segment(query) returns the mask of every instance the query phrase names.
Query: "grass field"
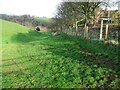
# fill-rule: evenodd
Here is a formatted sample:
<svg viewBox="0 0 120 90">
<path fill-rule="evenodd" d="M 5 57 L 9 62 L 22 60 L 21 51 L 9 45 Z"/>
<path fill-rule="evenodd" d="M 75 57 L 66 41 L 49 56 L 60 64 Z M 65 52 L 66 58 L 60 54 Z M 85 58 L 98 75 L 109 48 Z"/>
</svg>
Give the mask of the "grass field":
<svg viewBox="0 0 120 90">
<path fill-rule="evenodd" d="M 2 21 L 3 25 L 2 33 L 3 37 L 2 46 L 3 44 L 2 51 L 2 84 L 3 88 L 19 88 L 17 87 L 26 88 L 50 88 L 52 87 L 57 88 L 55 87 L 64 88 L 91 88 L 98 87 L 102 88 L 107 87 L 120 88 L 120 82 L 119 75 L 120 75 L 118 59 L 118 49 L 116 49 L 112 46 L 106 46 L 99 42 L 95 41 L 87 41 L 78 37 L 70 36 L 65 35 L 67 34 L 63 34 L 58 36 L 54 36 L 49 32 L 38 32 L 17 24 L 5 21 Z"/>
<path fill-rule="evenodd" d="M 48 18 L 44 18 L 38 17 L 34 19 L 41 22 L 50 22 L 50 19 Z"/>
<path fill-rule="evenodd" d="M 7 43 L 11 43 L 11 38 L 13 35 L 17 35 L 19 33 L 27 33 L 29 30 L 29 28 L 23 26 L 15 23 L 8 22 L 4 20 L 0 20 L 2 23 L 2 29 L 3 27 L 2 34 L 0 35 L 4 36 L 2 38 L 2 42 L 3 44 Z"/>
</svg>

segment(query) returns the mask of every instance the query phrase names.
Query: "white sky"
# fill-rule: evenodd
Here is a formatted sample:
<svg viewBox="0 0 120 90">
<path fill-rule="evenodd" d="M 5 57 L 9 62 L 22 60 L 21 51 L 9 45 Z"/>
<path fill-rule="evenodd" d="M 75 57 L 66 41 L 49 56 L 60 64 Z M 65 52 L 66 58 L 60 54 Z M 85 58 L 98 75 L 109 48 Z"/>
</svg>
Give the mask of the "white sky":
<svg viewBox="0 0 120 90">
<path fill-rule="evenodd" d="M 46 17 L 53 17 L 57 8 L 57 6 L 61 0 L 0 0 L 0 14 L 6 14 L 19 15 L 28 14 L 41 17 L 45 16 Z"/>
<path fill-rule="evenodd" d="M 0 0 L 0 14 L 6 14 L 19 15 L 28 14 L 41 17 L 45 16 L 46 17 L 53 17 L 56 12 L 57 8 L 57 5 L 63 0 Z M 112 1 L 120 1 L 118 0 L 109 0 Z"/>
</svg>

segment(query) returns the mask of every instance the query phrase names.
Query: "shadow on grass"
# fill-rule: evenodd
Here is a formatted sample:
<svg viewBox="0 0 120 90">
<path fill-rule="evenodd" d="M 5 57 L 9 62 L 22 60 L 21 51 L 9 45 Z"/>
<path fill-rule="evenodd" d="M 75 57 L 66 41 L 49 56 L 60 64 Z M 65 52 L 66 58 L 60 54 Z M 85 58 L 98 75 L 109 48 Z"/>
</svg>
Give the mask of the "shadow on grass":
<svg viewBox="0 0 120 90">
<path fill-rule="evenodd" d="M 47 34 L 49 37 L 50 33 L 48 33 L 41 32 L 43 33 L 33 30 L 29 30 L 29 32 L 27 33 L 18 33 L 12 36 L 11 40 L 16 43 L 26 43 L 39 40 L 46 36 L 46 34 Z"/>
<path fill-rule="evenodd" d="M 48 71 L 46 70 L 51 68 L 49 67 L 56 67 L 57 64 L 57 69 L 55 72 L 55 68 L 51 69 L 53 74 L 51 74 L 50 79 L 54 73 L 58 73 L 61 79 L 62 78 L 67 78 L 65 82 L 68 82 L 68 77 L 70 77 L 70 80 L 74 76 L 70 76 L 70 75 L 74 74 L 75 75 L 78 73 L 78 75 L 82 74 L 83 79 L 81 78 L 82 80 L 87 81 L 86 79 L 88 79 L 92 77 L 96 78 L 97 77 L 99 73 L 99 70 L 101 70 L 100 73 L 101 73 L 99 77 L 101 78 L 98 81 L 100 81 L 102 80 L 104 75 L 108 75 L 108 74 L 104 68 L 111 69 L 114 71 L 115 71 L 116 65 L 115 67 L 111 67 L 112 63 L 113 65 L 115 64 L 111 62 L 113 61 L 108 60 L 108 57 L 105 57 L 101 55 L 99 56 L 97 56 L 95 51 L 99 52 L 102 51 L 103 54 L 103 50 L 100 50 L 97 51 L 97 49 L 105 49 L 104 46 L 102 46 L 99 45 L 99 47 L 97 43 L 95 48 L 93 44 L 94 43 L 90 44 L 91 42 L 74 37 L 66 36 L 68 35 L 63 35 L 52 37 L 51 34 L 47 33 L 42 33 L 34 31 L 31 31 L 25 34 L 21 33 L 19 33 L 12 38 L 18 42 L 24 43 L 26 42 L 37 41 L 39 42 L 32 42 L 35 43 L 35 48 L 39 48 L 37 49 L 37 53 L 39 53 L 39 50 L 47 51 L 47 52 L 44 57 L 46 59 L 41 62 L 45 62 L 43 63 L 43 67 L 39 60 L 41 57 L 41 55 L 34 55 L 26 57 L 21 57 L 17 58 L 20 59 L 25 58 L 25 60 L 25 61 L 17 63 L 18 65 L 22 63 L 29 62 L 29 60 L 26 60 L 28 58 L 33 61 L 34 59 L 35 63 L 37 60 L 35 61 L 35 57 L 38 57 L 38 63 L 41 64 L 37 66 L 39 67 L 34 67 L 37 69 L 35 70 L 40 69 L 40 65 L 43 69 L 44 67 L 47 73 Z M 109 81 L 112 77 L 112 80 L 115 80 L 116 78 L 114 75 L 109 78 L 108 76 L 107 76 L 103 78 L 107 78 L 109 82 L 105 82 L 109 84 L 113 81 Z M 76 73 L 73 68 L 77 68 L 77 66 L 79 63 L 79 68 L 78 68 Z M 34 71 L 35 73 L 39 73 L 39 72 L 34 70 L 30 75 L 34 75 Z M 62 76 L 62 72 L 69 73 L 66 75 Z M 89 74 L 90 75 L 85 76 L 89 70 L 91 70 Z M 92 48 L 91 50 L 89 45 L 93 45 L 93 50 Z M 53 62 L 49 63 L 50 58 L 51 60 L 52 58 Z M 110 61 L 111 63 L 106 67 L 105 67 Z M 41 44 L 44 48 L 38 46 Z M 28 68 L 28 70 L 31 70 L 31 68 Z M 19 71 L 15 73 L 22 71 L 22 69 Z M 47 53 L 51 52 L 51 54 L 49 54 Z M 63 63 L 61 63 L 59 62 L 63 61 Z M 28 77 L 26 74 L 24 75 L 27 77 Z M 75 76 L 76 79 L 76 77 L 80 77 L 79 76 Z M 69 80 L 69 82 L 73 82 L 72 81 Z M 54 59 L 53 56 L 56 56 Z M 66 71 L 64 71 L 64 69 L 65 68 Z M 57 78 L 60 78 L 58 77 L 54 76 Z M 52 81 L 49 83 L 52 83 L 53 85 Z M 76 63 L 74 62 L 79 61 Z M 61 72 L 58 71 L 62 70 L 61 71 Z M 86 77 L 89 76 L 89 78 Z M 79 83 L 79 81 L 76 82 Z M 49 57 L 46 56 L 48 55 Z M 97 61 L 102 61 L 100 62 Z M 10 65 L 9 63 L 8 66 Z M 71 66 L 74 65 L 73 67 Z M 58 59 L 57 57 L 58 55 Z M 31 63 L 33 63 L 32 61 Z M 103 64 L 104 62 L 104 66 Z M 96 66 L 97 64 L 97 68 Z M 65 67 L 63 68 L 61 67 Z M 42 73 L 44 73 L 43 71 Z M 44 76 L 43 78 L 45 78 Z M 75 83 L 71 83 L 73 84 Z M 104 85 L 106 85 L 105 83 Z M 72 71 L 74 72 L 71 72 Z M 49 79 L 48 80 L 49 82 Z M 96 79 L 95 80 L 97 81 Z M 59 80 L 58 81 L 59 83 Z M 62 84 L 61 85 L 62 87 Z"/>
<path fill-rule="evenodd" d="M 109 49 L 111 48 L 105 46 L 100 43 L 96 42 L 87 41 L 83 39 L 78 38 L 80 37 L 70 36 L 63 34 L 59 36 L 55 36 L 53 37 L 51 33 L 41 32 L 43 33 L 31 30 L 27 33 L 19 33 L 15 35 L 12 37 L 12 41 L 19 43 L 26 43 L 34 41 L 39 41 L 37 42 L 32 42 L 35 43 L 36 47 L 41 44 L 42 45 L 46 46 L 48 47 L 44 49 L 48 51 L 48 52 L 52 52 L 53 54 L 61 56 L 66 58 L 70 58 L 74 60 L 77 60 L 82 61 L 90 65 L 95 64 L 95 62 L 99 65 L 97 66 L 102 66 L 103 64 L 103 66 L 108 68 L 112 68 L 113 70 L 117 68 L 118 67 L 116 67 L 118 63 L 114 63 L 114 59 L 110 59 L 108 56 L 111 54 L 112 56 L 112 53 L 110 53 L 113 49 L 112 47 L 110 51 Z M 105 55 L 106 54 L 108 54 L 109 52 L 109 55 Z M 42 40 L 44 41 L 41 41 Z M 104 53 L 105 51 L 105 54 Z"/>
<path fill-rule="evenodd" d="M 86 40 L 75 37 L 72 37 L 63 35 L 59 37 L 59 36 L 52 39 L 52 42 L 46 43 L 42 45 L 46 45 L 48 46 L 47 51 L 59 56 L 67 58 L 71 58 L 73 60 L 77 60 L 81 62 L 83 62 L 91 66 L 98 65 L 96 66 L 110 69 L 117 71 L 116 72 L 120 71 L 118 70 L 119 64 L 117 63 L 119 63 L 118 59 L 117 59 L 113 57 L 117 56 L 117 51 L 112 47 L 106 46 L 103 44 L 99 42 L 86 41 Z M 114 55 L 114 56 L 111 55 L 115 54 Z"/>
</svg>

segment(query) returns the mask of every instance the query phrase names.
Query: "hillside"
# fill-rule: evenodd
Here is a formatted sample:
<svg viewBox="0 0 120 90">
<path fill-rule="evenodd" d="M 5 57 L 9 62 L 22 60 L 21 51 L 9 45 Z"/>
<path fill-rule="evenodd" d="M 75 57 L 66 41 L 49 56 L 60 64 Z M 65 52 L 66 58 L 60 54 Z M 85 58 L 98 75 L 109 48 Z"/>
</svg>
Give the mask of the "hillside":
<svg viewBox="0 0 120 90">
<path fill-rule="evenodd" d="M 46 18 L 42 17 L 44 18 L 40 17 L 35 17 L 28 15 L 22 15 L 18 16 L 16 15 L 12 15 L 0 14 L 0 19 L 7 20 L 8 21 L 17 23 L 30 28 L 35 28 L 37 26 L 42 26 L 40 25 L 48 26 L 49 24 L 50 19 L 48 18 Z"/>
<path fill-rule="evenodd" d="M 2 35 L 2 39 L 2 43 L 7 43 L 11 42 L 12 36 L 13 36 L 19 33 L 25 33 L 29 31 L 29 28 L 26 27 L 19 24 L 7 21 L 3 20 L 0 19 L 0 21 L 2 24 L 2 34 L 1 33 L 0 35 Z"/>
</svg>

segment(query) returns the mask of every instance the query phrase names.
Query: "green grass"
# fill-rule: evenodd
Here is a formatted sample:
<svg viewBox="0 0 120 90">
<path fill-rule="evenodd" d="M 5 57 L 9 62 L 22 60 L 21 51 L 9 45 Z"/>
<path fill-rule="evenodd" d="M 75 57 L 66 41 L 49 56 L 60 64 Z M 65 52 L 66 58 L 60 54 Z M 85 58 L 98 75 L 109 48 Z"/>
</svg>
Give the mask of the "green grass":
<svg viewBox="0 0 120 90">
<path fill-rule="evenodd" d="M 2 31 L 3 36 L 2 61 L 2 82 L 3 88 L 19 88 L 17 87 L 26 88 L 52 88 L 50 87 L 58 88 L 62 87 L 63 88 L 91 88 L 98 87 L 102 88 L 106 87 L 111 88 L 111 87 L 116 88 L 120 88 L 120 80 L 118 76 L 120 75 L 120 72 L 118 68 L 119 64 L 118 65 L 117 55 L 118 57 L 117 52 L 118 52 L 114 47 L 110 46 L 104 46 L 102 43 L 93 41 L 87 41 L 78 37 L 73 36 L 69 36 L 65 34 L 59 35 L 61 36 L 54 36 L 49 32 L 39 32 L 30 30 L 27 28 L 17 24 L 9 22 L 3 21 L 3 26 L 7 25 L 5 26 L 7 27 L 3 27 L 3 33 Z M 4 40 L 8 35 L 10 37 Z M 17 34 L 15 33 L 14 32 L 18 32 Z M 5 40 L 7 40 L 7 44 Z"/>
<path fill-rule="evenodd" d="M 1 33 L 0 36 L 2 35 L 4 37 L 2 37 L 2 41 L 3 45 L 5 43 L 11 43 L 11 38 L 13 35 L 17 35 L 19 33 L 27 33 L 29 30 L 30 29 L 26 27 L 18 24 L 9 22 L 4 20 L 0 20 L 0 21 L 2 24 L 2 34 Z"/>
<path fill-rule="evenodd" d="M 36 17 L 35 20 L 42 22 L 50 22 L 50 20 L 51 19 L 47 18 Z"/>
</svg>

